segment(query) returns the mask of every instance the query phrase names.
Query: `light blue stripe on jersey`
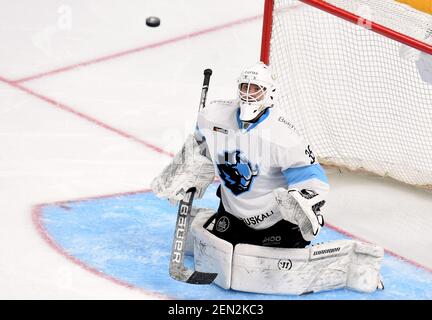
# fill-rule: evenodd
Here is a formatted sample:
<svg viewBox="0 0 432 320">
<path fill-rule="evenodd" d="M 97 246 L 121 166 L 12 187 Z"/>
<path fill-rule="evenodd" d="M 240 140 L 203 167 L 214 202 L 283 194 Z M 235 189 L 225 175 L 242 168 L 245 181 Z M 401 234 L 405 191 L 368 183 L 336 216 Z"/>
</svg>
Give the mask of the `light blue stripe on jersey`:
<svg viewBox="0 0 432 320">
<path fill-rule="evenodd" d="M 308 180 L 313 179 L 318 179 L 328 184 L 328 179 L 323 169 L 319 163 L 315 164 L 306 166 L 293 168 L 289 168 L 283 171 L 282 172 L 289 185 L 291 185 Z"/>
</svg>

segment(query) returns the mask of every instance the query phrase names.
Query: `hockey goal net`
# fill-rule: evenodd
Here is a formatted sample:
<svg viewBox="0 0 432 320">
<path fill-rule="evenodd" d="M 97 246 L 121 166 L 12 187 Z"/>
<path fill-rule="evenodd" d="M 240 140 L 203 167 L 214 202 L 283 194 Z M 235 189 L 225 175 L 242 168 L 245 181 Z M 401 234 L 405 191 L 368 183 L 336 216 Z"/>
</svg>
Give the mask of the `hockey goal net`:
<svg viewBox="0 0 432 320">
<path fill-rule="evenodd" d="M 432 54 L 432 16 L 391 0 L 266 0 L 262 41 L 261 60 L 270 65 L 277 75 L 280 92 L 278 103 L 284 109 L 299 132 L 312 144 L 322 163 L 357 170 L 363 170 L 425 188 L 432 187 L 432 84 L 424 81 L 418 69 L 420 58 Z"/>
</svg>

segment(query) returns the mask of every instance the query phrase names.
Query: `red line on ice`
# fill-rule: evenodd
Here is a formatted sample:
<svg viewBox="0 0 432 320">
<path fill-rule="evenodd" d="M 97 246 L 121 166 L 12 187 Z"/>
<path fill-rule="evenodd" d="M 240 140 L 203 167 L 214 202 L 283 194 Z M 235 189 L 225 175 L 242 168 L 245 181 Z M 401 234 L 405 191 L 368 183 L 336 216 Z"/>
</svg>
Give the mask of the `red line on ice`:
<svg viewBox="0 0 432 320">
<path fill-rule="evenodd" d="M 72 70 L 77 68 L 91 65 L 110 60 L 151 49 L 156 48 L 188 39 L 193 38 L 210 33 L 218 31 L 253 21 L 262 18 L 262 14 L 229 22 L 221 25 L 215 26 L 201 30 L 172 38 L 158 42 L 149 44 L 135 48 L 111 54 L 86 61 L 81 62 L 49 71 L 44 72 L 14 80 L 11 80 L 12 83 L 21 83 L 42 78 L 45 77 Z"/>
<path fill-rule="evenodd" d="M 92 273 L 93 274 L 103 278 L 121 286 L 139 291 L 154 298 L 166 300 L 167 299 L 175 299 L 168 296 L 145 290 L 141 288 L 108 275 L 92 267 L 73 256 L 66 251 L 53 240 L 50 236 L 43 223 L 42 218 L 42 207 L 47 204 L 40 204 L 33 207 L 32 216 L 32 221 L 41 237 L 45 240 L 52 249 L 73 263 Z"/>
<path fill-rule="evenodd" d="M 415 261 L 402 256 L 388 249 L 384 248 L 385 252 L 402 260 L 417 267 L 429 272 L 432 273 L 432 268 L 427 267 Z M 325 226 L 330 228 L 344 235 L 357 240 L 370 243 L 371 242 L 360 237 L 354 235 L 338 227 L 326 223 Z"/>
<path fill-rule="evenodd" d="M 57 201 L 49 203 L 45 203 L 41 204 L 42 206 L 53 205 L 59 206 L 63 206 L 67 207 L 67 205 L 72 203 L 79 202 L 83 202 L 87 201 L 103 199 L 117 197 L 122 197 L 132 195 L 140 194 L 153 191 L 152 190 L 147 188 L 142 190 L 123 192 L 108 194 L 101 195 L 89 197 L 85 197 L 61 201 Z"/>
<path fill-rule="evenodd" d="M 67 105 L 48 97 L 38 93 L 19 84 L 6 79 L 0 76 L 0 81 L 5 83 L 19 90 L 37 98 L 44 101 L 57 108 L 79 117 L 88 121 L 96 125 L 119 135 L 123 137 L 138 143 L 147 147 L 156 152 L 169 156 L 173 156 L 173 154 L 162 149 L 146 141 L 132 135 L 126 132 L 109 125 L 95 118 L 78 111 Z"/>
</svg>

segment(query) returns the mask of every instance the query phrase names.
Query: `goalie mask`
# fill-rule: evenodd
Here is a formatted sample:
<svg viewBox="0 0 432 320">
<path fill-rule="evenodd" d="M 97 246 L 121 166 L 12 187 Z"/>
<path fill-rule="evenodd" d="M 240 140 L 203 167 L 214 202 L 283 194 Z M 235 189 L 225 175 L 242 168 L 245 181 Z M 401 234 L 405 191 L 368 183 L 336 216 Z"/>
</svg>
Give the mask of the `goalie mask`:
<svg viewBox="0 0 432 320">
<path fill-rule="evenodd" d="M 253 122 L 262 112 L 268 108 L 273 107 L 275 99 L 276 89 L 273 76 L 269 67 L 262 62 L 258 62 L 257 64 L 244 70 L 241 74 L 238 80 L 238 93 L 240 109 L 240 121 Z"/>
</svg>

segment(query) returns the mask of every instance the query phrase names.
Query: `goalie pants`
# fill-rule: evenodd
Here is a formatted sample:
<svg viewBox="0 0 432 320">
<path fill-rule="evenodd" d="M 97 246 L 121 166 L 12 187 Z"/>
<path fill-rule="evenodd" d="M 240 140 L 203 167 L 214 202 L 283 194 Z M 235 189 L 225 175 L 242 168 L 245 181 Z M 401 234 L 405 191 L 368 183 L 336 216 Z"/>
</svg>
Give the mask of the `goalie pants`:
<svg viewBox="0 0 432 320">
<path fill-rule="evenodd" d="M 281 220 L 269 228 L 260 230 L 256 230 L 249 227 L 240 219 L 226 211 L 221 200 L 216 214 L 210 219 L 206 225 L 213 221 L 215 222 L 211 231 L 214 235 L 235 245 L 241 243 L 248 244 L 271 247 L 292 248 L 303 248 L 311 243 L 308 241 L 304 240 L 297 225 L 291 223 L 285 220 Z M 220 199 L 220 186 L 217 191 L 217 195 Z"/>
</svg>

